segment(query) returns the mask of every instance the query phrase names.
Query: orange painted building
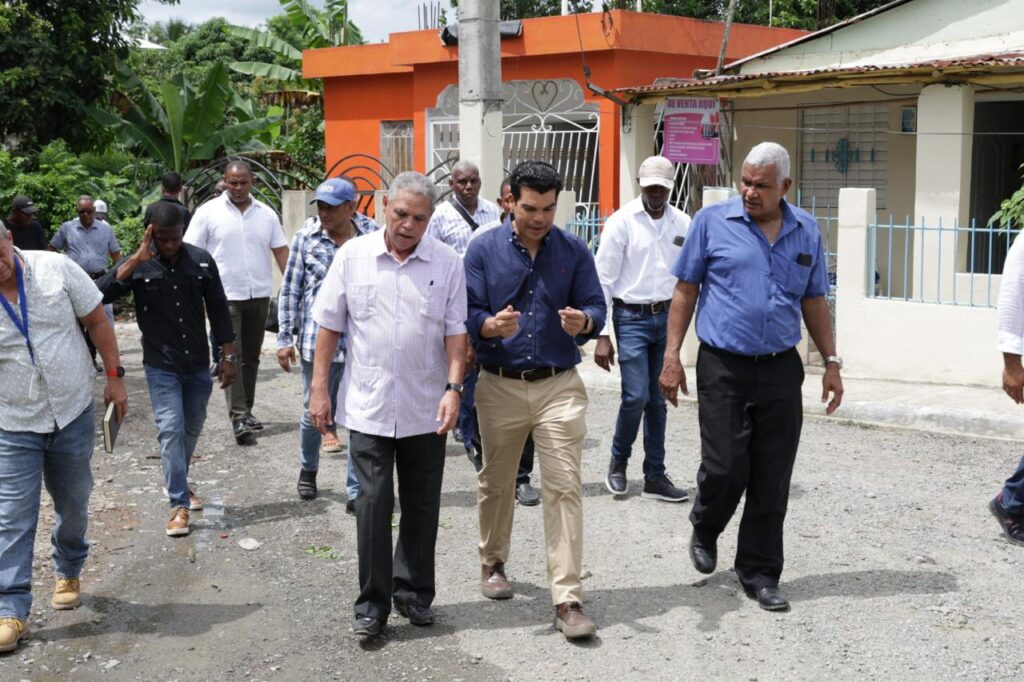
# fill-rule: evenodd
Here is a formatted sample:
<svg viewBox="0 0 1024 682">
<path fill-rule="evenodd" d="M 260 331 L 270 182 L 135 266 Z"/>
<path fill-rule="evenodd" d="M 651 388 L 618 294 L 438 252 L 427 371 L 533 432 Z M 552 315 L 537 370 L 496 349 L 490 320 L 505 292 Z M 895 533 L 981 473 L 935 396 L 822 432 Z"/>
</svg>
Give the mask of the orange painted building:
<svg viewBox="0 0 1024 682">
<path fill-rule="evenodd" d="M 611 12 L 524 19 L 519 37 L 501 39 L 506 165 L 528 158 L 551 160 L 566 176 L 567 187 L 576 189 L 579 201 L 606 214 L 618 206 L 620 105 L 588 91 L 582 69 L 583 60 L 591 68 L 591 82 L 606 90 L 655 81 L 659 78 L 689 76 L 697 69 L 715 68 L 724 24 L 687 18 L 615 10 Z M 391 169 L 429 171 L 457 151 L 458 48 L 442 44 L 436 30 L 393 33 L 385 43 L 304 51 L 303 76 L 323 80 L 327 169 L 351 154 L 365 154 L 402 167 Z M 800 31 L 738 24 L 732 27 L 726 58 L 728 63 L 803 35 Z"/>
</svg>

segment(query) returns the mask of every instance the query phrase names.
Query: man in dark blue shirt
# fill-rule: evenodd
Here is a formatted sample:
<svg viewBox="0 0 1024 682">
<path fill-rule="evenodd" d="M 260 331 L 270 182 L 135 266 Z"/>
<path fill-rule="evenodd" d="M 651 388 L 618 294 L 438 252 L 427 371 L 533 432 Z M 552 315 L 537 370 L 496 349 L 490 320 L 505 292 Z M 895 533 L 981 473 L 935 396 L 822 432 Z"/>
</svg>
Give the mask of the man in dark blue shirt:
<svg viewBox="0 0 1024 682">
<path fill-rule="evenodd" d="M 229 386 L 235 379 L 235 335 L 216 263 L 207 251 L 182 242 L 184 227 L 180 212 L 168 202 L 154 206 L 142 243 L 136 253 L 117 264 L 97 282 L 106 303 L 133 292 L 138 325 L 142 333 L 143 361 L 160 445 L 163 473 L 172 511 L 166 529 L 167 536 L 183 536 L 189 533 L 190 511 L 202 510 L 203 502 L 190 488 L 187 478 L 193 454 L 205 421 L 212 383 L 208 368 L 210 353 L 207 342 L 206 319 L 208 315 L 213 336 L 222 347 L 218 371 L 221 389 Z"/>
<path fill-rule="evenodd" d="M 477 361 L 483 370 L 475 394 L 485 457 L 479 474 L 478 505 L 480 525 L 481 591 L 487 598 L 504 599 L 513 595 L 503 568 L 510 551 L 517 467 L 526 438 L 532 432 L 541 467 L 543 509 L 551 592 L 556 611 L 555 627 L 570 639 L 593 636 L 597 627 L 583 614 L 581 605 L 582 517 L 580 466 L 585 433 L 586 389 L 574 367 L 581 361 L 578 346 L 595 337 L 605 324 L 606 307 L 593 258 L 582 240 L 552 227 L 561 178 L 549 163 L 524 161 L 509 176 L 514 203 L 512 220 L 472 240 L 465 256 L 468 299 L 468 331 L 476 349 Z"/>
<path fill-rule="evenodd" d="M 827 301 L 828 279 L 820 229 L 813 217 L 783 200 L 790 186 L 788 152 L 775 142 L 755 145 L 742 166 L 741 197 L 700 210 L 695 218 L 672 272 L 679 278 L 671 303 L 667 347 L 660 383 L 669 401 L 676 406 L 678 389 L 689 393 L 678 353 L 697 304 L 697 334 L 701 342 L 696 369 L 702 453 L 697 477 L 698 495 L 691 512 L 690 558 L 699 573 L 713 573 L 717 560 L 716 542 L 746 491 L 746 502 L 739 529 L 735 571 L 747 594 L 769 611 L 787 610 L 790 604 L 777 587 L 783 566 L 783 523 L 787 508 L 790 481 L 802 424 L 803 362 L 795 348 L 801 337 L 801 317 L 825 362 L 822 402 L 833 396 L 825 411 L 830 415 L 840 404 L 843 392 Z"/>
</svg>

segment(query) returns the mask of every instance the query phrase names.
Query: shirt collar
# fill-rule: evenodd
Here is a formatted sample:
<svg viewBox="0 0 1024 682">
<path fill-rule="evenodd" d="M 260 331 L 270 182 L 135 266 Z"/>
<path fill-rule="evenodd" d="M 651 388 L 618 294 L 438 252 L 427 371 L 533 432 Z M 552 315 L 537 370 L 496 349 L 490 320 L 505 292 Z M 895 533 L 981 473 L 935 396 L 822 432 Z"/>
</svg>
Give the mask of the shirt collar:
<svg viewBox="0 0 1024 682">
<path fill-rule="evenodd" d="M 417 258 L 426 262 L 430 262 L 432 255 L 434 239 L 425 233 L 420 241 L 405 262 L 413 258 Z M 373 252 L 375 256 L 379 257 L 385 255 L 391 258 L 395 258 L 390 254 L 385 237 L 386 227 L 372 233 L 365 238 L 376 240 Z"/>
<path fill-rule="evenodd" d="M 782 227 L 779 234 L 779 239 L 795 229 L 798 223 L 797 217 L 784 197 L 780 201 L 782 213 Z M 726 217 L 732 219 L 740 219 L 751 225 L 756 225 L 756 221 L 750 216 L 744 207 L 742 197 L 729 200 L 729 205 L 726 213 Z"/>
</svg>

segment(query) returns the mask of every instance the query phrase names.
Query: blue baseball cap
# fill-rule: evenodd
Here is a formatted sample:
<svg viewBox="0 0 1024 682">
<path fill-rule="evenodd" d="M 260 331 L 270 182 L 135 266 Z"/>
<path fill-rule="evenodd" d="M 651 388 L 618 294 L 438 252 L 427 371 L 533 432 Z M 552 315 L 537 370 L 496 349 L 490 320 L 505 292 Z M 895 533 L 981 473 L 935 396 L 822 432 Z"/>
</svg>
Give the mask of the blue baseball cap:
<svg viewBox="0 0 1024 682">
<path fill-rule="evenodd" d="M 349 201 L 354 201 L 356 198 L 356 191 L 354 185 L 350 182 L 341 178 L 330 178 L 318 186 L 315 193 L 315 198 L 310 203 L 321 201 L 332 206 L 336 206 Z"/>
</svg>

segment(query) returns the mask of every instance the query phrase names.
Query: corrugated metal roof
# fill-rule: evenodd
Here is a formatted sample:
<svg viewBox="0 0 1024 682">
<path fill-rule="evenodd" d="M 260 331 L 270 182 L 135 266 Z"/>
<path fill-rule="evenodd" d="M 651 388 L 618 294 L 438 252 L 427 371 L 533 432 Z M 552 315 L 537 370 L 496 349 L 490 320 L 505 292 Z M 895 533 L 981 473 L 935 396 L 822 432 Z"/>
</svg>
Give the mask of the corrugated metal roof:
<svg viewBox="0 0 1024 682">
<path fill-rule="evenodd" d="M 816 77 L 834 77 L 847 76 L 856 78 L 859 74 L 875 74 L 929 71 L 959 71 L 1024 68 L 1024 51 L 997 54 L 984 54 L 895 64 L 840 67 L 794 71 L 719 76 L 702 79 L 660 79 L 653 84 L 633 87 L 617 88 L 615 92 L 639 97 L 673 91 L 729 89 L 758 81 L 780 81 L 788 82 L 812 80 Z"/>
</svg>

